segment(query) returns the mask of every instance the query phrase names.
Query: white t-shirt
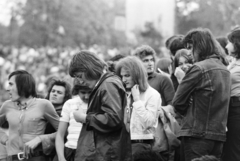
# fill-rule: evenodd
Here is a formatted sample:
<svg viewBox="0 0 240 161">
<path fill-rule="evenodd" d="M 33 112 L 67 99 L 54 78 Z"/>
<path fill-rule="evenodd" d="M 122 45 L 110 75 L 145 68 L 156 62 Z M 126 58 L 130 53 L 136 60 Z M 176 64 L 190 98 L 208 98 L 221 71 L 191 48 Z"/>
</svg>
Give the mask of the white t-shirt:
<svg viewBox="0 0 240 161">
<path fill-rule="evenodd" d="M 61 114 L 60 121 L 69 123 L 68 130 L 67 141 L 65 144 L 65 146 L 72 149 L 76 149 L 77 148 L 77 144 L 81 129 L 82 129 L 82 123 L 79 123 L 74 119 L 73 112 L 80 108 L 82 108 L 86 113 L 87 109 L 87 104 L 82 101 L 79 96 L 77 96 L 65 102 L 65 103 L 63 106 Z"/>
</svg>

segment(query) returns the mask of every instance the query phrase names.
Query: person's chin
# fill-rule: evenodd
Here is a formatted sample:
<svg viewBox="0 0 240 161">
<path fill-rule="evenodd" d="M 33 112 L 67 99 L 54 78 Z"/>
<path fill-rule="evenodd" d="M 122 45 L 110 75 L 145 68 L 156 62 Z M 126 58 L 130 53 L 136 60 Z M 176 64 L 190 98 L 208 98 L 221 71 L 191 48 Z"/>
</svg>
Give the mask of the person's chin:
<svg viewBox="0 0 240 161">
<path fill-rule="evenodd" d="M 9 99 L 13 102 L 18 102 L 18 99 L 11 98 Z"/>
<path fill-rule="evenodd" d="M 59 103 L 54 100 L 50 100 L 51 103 L 53 104 L 57 104 Z"/>
<path fill-rule="evenodd" d="M 150 74 L 154 72 L 153 70 L 147 70 L 147 73 Z"/>
<path fill-rule="evenodd" d="M 10 100 L 13 102 L 19 102 L 20 98 L 18 97 L 14 97 L 10 96 Z"/>
<path fill-rule="evenodd" d="M 88 100 L 83 100 L 84 103 L 88 104 Z"/>
</svg>

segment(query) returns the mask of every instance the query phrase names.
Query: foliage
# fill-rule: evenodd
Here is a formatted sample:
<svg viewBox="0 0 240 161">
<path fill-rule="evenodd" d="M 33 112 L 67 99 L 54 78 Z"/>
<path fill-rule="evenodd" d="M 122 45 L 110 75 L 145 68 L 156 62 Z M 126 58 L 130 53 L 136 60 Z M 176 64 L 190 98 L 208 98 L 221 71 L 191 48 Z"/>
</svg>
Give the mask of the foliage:
<svg viewBox="0 0 240 161">
<path fill-rule="evenodd" d="M 177 9 L 176 14 L 177 18 L 177 25 L 178 33 L 184 34 L 192 28 L 201 27 L 209 28 L 216 36 L 222 36 L 226 34 L 228 32 L 235 26 L 239 24 L 240 24 L 240 1 L 238 0 L 183 0 L 177 0 Z"/>
<path fill-rule="evenodd" d="M 135 34 L 138 42 L 137 45 L 141 45 L 144 44 L 149 45 L 155 50 L 158 55 L 157 56 L 161 57 L 161 52 L 160 47 L 162 46 L 162 42 L 163 38 L 160 32 L 156 30 L 153 24 L 149 22 L 148 21 L 145 25 L 145 30 L 136 30 Z"/>
<path fill-rule="evenodd" d="M 61 0 L 27 0 L 25 5 L 17 4 L 12 13 L 12 17 L 10 26 L 4 29 L 8 31 L 5 35 L 9 40 L 3 42 L 6 44 L 21 46 L 21 45 L 34 46 L 79 46 L 83 45 L 87 47 L 96 44 L 101 45 L 116 46 L 124 44 L 125 40 L 124 34 L 119 31 L 117 31 L 113 28 L 113 24 L 115 16 L 113 12 L 114 8 L 106 4 L 104 0 L 73 0 L 69 1 Z M 22 23 L 18 23 L 20 19 Z M 115 38 L 119 36 L 119 39 Z"/>
</svg>

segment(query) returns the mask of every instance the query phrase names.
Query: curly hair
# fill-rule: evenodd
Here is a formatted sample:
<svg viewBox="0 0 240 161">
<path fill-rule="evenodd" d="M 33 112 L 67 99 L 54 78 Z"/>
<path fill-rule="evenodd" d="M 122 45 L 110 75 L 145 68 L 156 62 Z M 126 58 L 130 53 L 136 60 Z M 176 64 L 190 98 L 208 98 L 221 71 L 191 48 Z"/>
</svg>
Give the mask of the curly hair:
<svg viewBox="0 0 240 161">
<path fill-rule="evenodd" d="M 48 100 L 49 100 L 51 91 L 54 85 L 59 86 L 61 86 L 65 88 L 65 94 L 64 99 L 62 104 L 64 104 L 69 98 L 70 100 L 72 96 L 71 89 L 71 85 L 67 82 L 63 80 L 54 80 L 50 86 L 48 90 L 48 92 L 46 98 Z"/>
<path fill-rule="evenodd" d="M 140 58 L 141 60 L 147 56 L 151 55 L 151 57 L 152 55 L 155 63 L 155 58 L 156 54 L 155 50 L 151 47 L 147 45 L 143 45 L 139 47 L 138 47 L 134 50 L 133 55 L 134 55 Z"/>
</svg>

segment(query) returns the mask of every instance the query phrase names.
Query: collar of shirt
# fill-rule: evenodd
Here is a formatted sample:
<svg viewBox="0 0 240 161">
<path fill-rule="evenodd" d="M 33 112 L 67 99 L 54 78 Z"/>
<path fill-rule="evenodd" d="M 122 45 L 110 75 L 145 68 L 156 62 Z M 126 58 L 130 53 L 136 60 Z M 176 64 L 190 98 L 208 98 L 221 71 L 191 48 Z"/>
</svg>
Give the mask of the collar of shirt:
<svg viewBox="0 0 240 161">
<path fill-rule="evenodd" d="M 23 110 L 27 109 L 28 105 L 32 103 L 31 102 L 35 99 L 34 98 L 30 98 L 29 100 L 22 104 L 19 102 L 17 102 L 17 106 L 19 107 L 19 110 Z"/>
<path fill-rule="evenodd" d="M 156 77 L 156 73 L 155 72 L 151 72 L 153 73 L 148 74 L 148 79 L 150 79 Z"/>
<path fill-rule="evenodd" d="M 100 78 L 95 85 L 94 88 L 97 87 L 97 86 L 99 83 L 104 74 L 107 72 L 106 69 L 104 69 L 102 74 Z"/>
</svg>

